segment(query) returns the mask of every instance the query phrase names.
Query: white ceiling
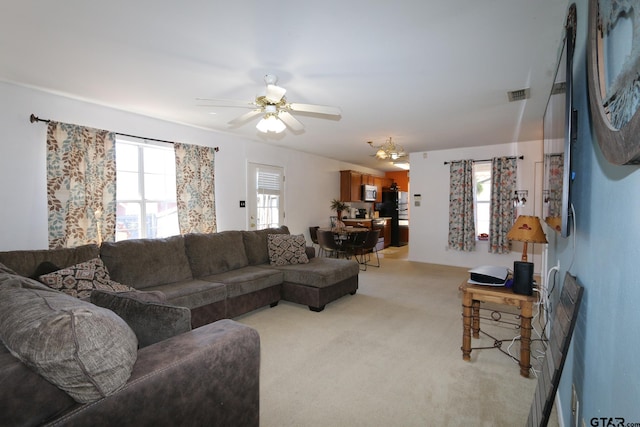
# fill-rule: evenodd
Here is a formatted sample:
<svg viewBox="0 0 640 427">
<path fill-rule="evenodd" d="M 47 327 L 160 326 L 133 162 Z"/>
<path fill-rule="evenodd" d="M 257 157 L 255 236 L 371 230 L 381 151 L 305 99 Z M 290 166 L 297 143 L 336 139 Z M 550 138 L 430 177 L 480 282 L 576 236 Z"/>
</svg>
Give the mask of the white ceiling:
<svg viewBox="0 0 640 427">
<path fill-rule="evenodd" d="M 4 0 L 0 17 L 0 80 L 27 85 L 145 115 L 206 128 L 384 170 L 396 169 L 373 158 L 368 139 L 380 144 L 390 136 L 409 152 L 542 139 L 542 118 L 555 71 L 567 5 L 564 0 L 470 0 L 448 1 L 420 0 L 328 0 L 320 1 L 282 0 L 271 2 L 251 0 L 223 1 L 207 0 L 112 0 L 97 2 L 82 0 Z M 219 98 L 252 101 L 264 88 L 263 75 L 276 74 L 289 102 L 340 106 L 343 115 L 337 120 L 302 113 L 294 114 L 306 127 L 302 133 L 262 134 L 255 129 L 257 118 L 239 128 L 231 129 L 226 122 L 250 110 L 225 107 L 208 108 L 199 106 L 196 98 Z M 530 100 L 509 103 L 506 91 L 531 87 Z"/>
</svg>

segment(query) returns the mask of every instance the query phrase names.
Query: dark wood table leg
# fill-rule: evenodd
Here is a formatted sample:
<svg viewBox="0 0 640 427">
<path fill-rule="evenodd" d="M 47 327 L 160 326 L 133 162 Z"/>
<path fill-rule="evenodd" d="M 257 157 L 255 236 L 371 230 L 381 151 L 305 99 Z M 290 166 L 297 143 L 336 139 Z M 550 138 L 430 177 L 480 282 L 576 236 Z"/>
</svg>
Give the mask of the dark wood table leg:
<svg viewBox="0 0 640 427">
<path fill-rule="evenodd" d="M 480 301 L 478 300 L 472 300 L 472 314 L 473 312 L 472 324 L 473 338 L 479 339 L 480 323 L 479 315 L 480 305 Z"/>
<path fill-rule="evenodd" d="M 463 300 L 462 304 L 463 308 L 463 333 L 462 346 L 463 360 L 470 361 L 471 345 L 471 338 L 472 316 L 472 297 L 471 293 L 467 292 L 463 292 Z"/>
<path fill-rule="evenodd" d="M 523 302 L 521 308 L 521 332 L 520 330 L 521 338 L 520 363 L 520 375 L 528 378 L 531 366 L 530 363 L 530 350 L 532 323 L 532 302 Z"/>
</svg>

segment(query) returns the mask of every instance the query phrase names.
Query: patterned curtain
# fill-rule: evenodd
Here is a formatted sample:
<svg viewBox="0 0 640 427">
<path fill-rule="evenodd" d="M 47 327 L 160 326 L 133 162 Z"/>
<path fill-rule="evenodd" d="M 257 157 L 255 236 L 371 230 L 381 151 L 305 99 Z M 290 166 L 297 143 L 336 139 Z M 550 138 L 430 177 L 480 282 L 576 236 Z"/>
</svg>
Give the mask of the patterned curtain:
<svg viewBox="0 0 640 427">
<path fill-rule="evenodd" d="M 191 233 L 212 233 L 217 231 L 214 191 L 215 159 L 215 149 L 210 147 L 174 143 L 176 162 L 176 185 L 179 227 L 182 234 Z"/>
<path fill-rule="evenodd" d="M 513 224 L 514 216 L 514 212 L 513 195 L 516 188 L 516 182 L 517 158 L 500 157 L 492 159 L 492 182 L 490 212 L 490 238 L 489 253 L 510 253 L 509 242 L 506 236 Z"/>
<path fill-rule="evenodd" d="M 449 229 L 448 244 L 450 248 L 462 251 L 473 251 L 475 247 L 474 195 L 473 188 L 473 160 L 463 160 L 450 162 L 450 191 L 449 214 Z"/>
<path fill-rule="evenodd" d="M 49 122 L 47 129 L 47 186 L 48 210 L 49 248 L 71 247 L 91 243 L 98 244 L 102 241 L 111 241 L 115 240 L 116 207 L 115 133 L 69 124 L 54 122 Z"/>
</svg>

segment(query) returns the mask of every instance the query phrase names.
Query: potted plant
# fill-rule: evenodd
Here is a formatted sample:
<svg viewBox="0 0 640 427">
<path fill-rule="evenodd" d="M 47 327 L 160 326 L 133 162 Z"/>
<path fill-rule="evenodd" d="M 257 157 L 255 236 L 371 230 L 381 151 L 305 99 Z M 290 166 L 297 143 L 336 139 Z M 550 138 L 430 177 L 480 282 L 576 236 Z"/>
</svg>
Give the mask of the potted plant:
<svg viewBox="0 0 640 427">
<path fill-rule="evenodd" d="M 338 220 L 342 220 L 342 211 L 343 211 L 347 210 L 349 206 L 345 203 L 337 199 L 333 199 L 331 202 L 331 209 L 337 212 Z"/>
</svg>

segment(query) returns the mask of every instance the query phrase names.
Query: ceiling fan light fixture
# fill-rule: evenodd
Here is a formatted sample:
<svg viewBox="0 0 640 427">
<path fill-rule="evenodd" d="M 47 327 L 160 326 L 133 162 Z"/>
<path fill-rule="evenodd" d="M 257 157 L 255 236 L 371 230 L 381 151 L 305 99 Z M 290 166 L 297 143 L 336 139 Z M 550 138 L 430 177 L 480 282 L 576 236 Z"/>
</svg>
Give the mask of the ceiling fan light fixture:
<svg viewBox="0 0 640 427">
<path fill-rule="evenodd" d="M 286 129 L 286 125 L 274 115 L 271 114 L 267 114 L 259 121 L 256 127 L 260 132 L 266 133 L 270 132 L 281 133 Z"/>
<path fill-rule="evenodd" d="M 407 155 L 403 147 L 393 142 L 391 137 L 383 144 L 375 147 L 371 141 L 366 142 L 372 147 L 377 150 L 375 156 L 377 158 L 380 160 L 392 159 L 390 160 L 395 161 L 406 156 Z"/>
<path fill-rule="evenodd" d="M 276 75 L 268 74 L 264 76 L 266 87 L 262 94 L 257 95 L 254 101 L 248 102 L 217 99 L 197 99 L 201 101 L 210 101 L 222 106 L 227 106 L 251 108 L 251 112 L 240 115 L 227 123 L 232 126 L 238 127 L 253 118 L 262 117 L 256 128 L 263 133 L 271 132 L 280 133 L 288 128 L 295 133 L 301 133 L 304 129 L 304 125 L 290 113 L 297 112 L 306 112 L 320 115 L 341 116 L 341 108 L 322 105 L 295 103 L 289 103 L 285 96 L 286 90 L 276 84 L 278 80 Z"/>
</svg>

